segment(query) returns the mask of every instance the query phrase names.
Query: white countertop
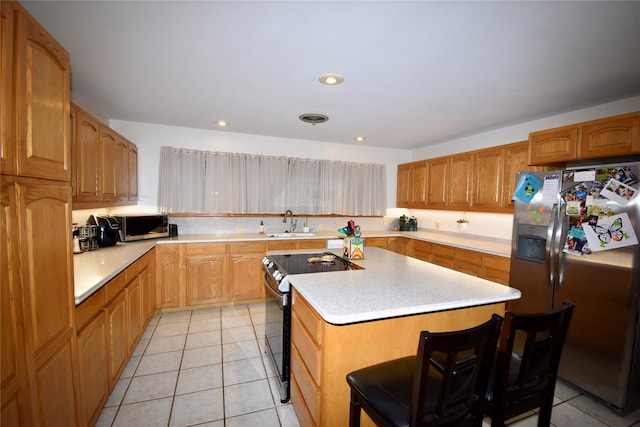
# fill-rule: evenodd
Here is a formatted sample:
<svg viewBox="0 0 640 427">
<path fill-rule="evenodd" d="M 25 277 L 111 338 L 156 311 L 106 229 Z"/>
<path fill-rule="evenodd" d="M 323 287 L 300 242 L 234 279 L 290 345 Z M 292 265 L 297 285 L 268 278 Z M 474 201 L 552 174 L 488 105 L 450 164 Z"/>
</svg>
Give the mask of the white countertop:
<svg viewBox="0 0 640 427">
<path fill-rule="evenodd" d="M 365 259 L 353 261 L 365 269 L 359 270 L 293 275 L 288 276 L 292 285 L 309 303 L 325 321 L 338 325 L 432 312 L 456 309 L 503 302 L 520 298 L 521 294 L 519 290 L 412 258 L 374 247 L 369 248 L 365 247 Z M 300 250 L 296 251 L 269 251 L 269 254 L 286 253 L 314 253 L 318 250 Z"/>
<path fill-rule="evenodd" d="M 74 288 L 75 304 L 78 305 L 110 280 L 116 276 L 148 251 L 155 246 L 157 240 L 146 240 L 137 242 L 119 243 L 112 247 L 101 248 L 97 250 L 86 252 L 79 254 L 74 254 Z"/>
<path fill-rule="evenodd" d="M 294 238 L 276 238 L 256 233 L 219 233 L 221 234 L 181 235 L 175 237 L 124 243 L 119 243 L 115 246 L 74 255 L 74 278 L 75 304 L 79 304 L 157 244 L 224 242 L 290 240 Z M 457 233 L 449 233 L 433 231 L 404 232 L 388 231 L 382 230 L 365 233 L 365 250 L 369 249 L 366 243 L 366 237 L 386 237 L 403 236 L 492 254 L 506 257 L 510 257 L 510 241 Z M 296 239 L 340 239 L 338 233 L 334 232 L 314 232 L 314 236 L 299 237 Z"/>
</svg>

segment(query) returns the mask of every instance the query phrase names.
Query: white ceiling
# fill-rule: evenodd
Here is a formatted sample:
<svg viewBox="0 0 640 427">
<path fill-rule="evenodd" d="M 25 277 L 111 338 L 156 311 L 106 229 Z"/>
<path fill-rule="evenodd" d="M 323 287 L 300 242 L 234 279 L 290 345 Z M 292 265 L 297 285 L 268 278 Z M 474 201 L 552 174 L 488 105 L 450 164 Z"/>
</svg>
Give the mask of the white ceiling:
<svg viewBox="0 0 640 427">
<path fill-rule="evenodd" d="M 20 1 L 24 6 L 71 54 L 73 97 L 86 103 L 95 112 L 112 119 L 219 130 L 213 121 L 223 118 L 231 123 L 224 131 L 352 144 L 356 135 L 366 135 L 365 145 L 409 149 L 625 98 L 640 94 L 640 1 L 494 2 L 366 1 Z M 328 114 L 329 122 L 312 126 L 297 119 L 302 112 Z M 322 86 L 317 78 L 326 72 L 344 75 L 344 84 L 333 87 Z"/>
</svg>

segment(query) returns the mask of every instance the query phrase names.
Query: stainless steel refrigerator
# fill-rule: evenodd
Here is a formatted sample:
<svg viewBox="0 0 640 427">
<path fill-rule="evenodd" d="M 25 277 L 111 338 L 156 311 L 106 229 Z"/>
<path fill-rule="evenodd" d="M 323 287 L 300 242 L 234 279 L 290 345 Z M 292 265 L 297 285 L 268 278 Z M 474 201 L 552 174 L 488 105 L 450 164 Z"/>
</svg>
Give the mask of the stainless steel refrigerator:
<svg viewBox="0 0 640 427">
<path fill-rule="evenodd" d="M 510 286 L 522 291 L 522 299 L 511 303 L 508 309 L 518 313 L 547 311 L 569 300 L 576 305 L 561 361 L 559 376 L 607 403 L 616 412 L 625 413 L 640 406 L 640 245 L 636 242 L 640 231 L 640 163 L 620 163 L 605 165 L 583 166 L 574 169 L 543 172 L 520 172 L 516 178 L 510 278 Z"/>
</svg>

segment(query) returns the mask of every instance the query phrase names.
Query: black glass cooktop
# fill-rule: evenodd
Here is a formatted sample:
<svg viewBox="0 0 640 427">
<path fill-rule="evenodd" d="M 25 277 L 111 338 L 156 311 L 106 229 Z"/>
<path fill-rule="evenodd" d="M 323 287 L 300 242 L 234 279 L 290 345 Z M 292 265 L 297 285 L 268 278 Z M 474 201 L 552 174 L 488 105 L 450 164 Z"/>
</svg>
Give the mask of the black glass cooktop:
<svg viewBox="0 0 640 427">
<path fill-rule="evenodd" d="M 329 261 L 326 256 L 323 260 L 323 255 L 334 255 L 329 252 L 322 252 L 324 253 L 304 254 L 271 255 L 268 257 L 278 265 L 278 270 L 283 274 L 301 274 L 350 270 L 358 270 L 363 268 L 337 256 Z"/>
</svg>

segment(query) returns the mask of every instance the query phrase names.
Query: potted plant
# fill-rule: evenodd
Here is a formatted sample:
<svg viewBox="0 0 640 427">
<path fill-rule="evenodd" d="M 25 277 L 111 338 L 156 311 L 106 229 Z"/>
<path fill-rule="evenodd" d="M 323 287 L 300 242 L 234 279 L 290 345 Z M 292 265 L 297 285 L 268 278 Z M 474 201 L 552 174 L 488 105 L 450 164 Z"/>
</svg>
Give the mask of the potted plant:
<svg viewBox="0 0 640 427">
<path fill-rule="evenodd" d="M 457 226 L 459 231 L 463 231 L 466 229 L 469 222 L 469 220 L 465 218 L 461 218 L 456 221 L 457 222 Z"/>
</svg>

